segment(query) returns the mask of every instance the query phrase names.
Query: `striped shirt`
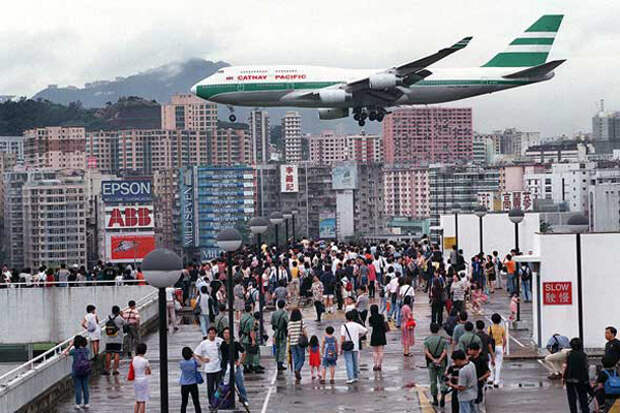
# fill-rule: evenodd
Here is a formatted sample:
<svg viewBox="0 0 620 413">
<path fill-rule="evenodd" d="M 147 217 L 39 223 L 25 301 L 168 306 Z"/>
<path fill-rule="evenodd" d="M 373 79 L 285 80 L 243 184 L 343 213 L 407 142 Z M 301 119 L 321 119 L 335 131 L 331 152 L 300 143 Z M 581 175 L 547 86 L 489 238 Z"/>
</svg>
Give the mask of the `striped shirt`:
<svg viewBox="0 0 620 413">
<path fill-rule="evenodd" d="M 129 309 L 123 312 L 123 317 L 127 322 L 127 323 L 131 325 L 135 325 L 139 324 L 140 319 L 140 315 L 136 309 Z"/>
<path fill-rule="evenodd" d="M 297 344 L 302 331 L 302 321 L 300 320 L 298 321 L 289 321 L 288 326 L 288 336 L 290 340 L 290 346 L 297 345 Z"/>
</svg>

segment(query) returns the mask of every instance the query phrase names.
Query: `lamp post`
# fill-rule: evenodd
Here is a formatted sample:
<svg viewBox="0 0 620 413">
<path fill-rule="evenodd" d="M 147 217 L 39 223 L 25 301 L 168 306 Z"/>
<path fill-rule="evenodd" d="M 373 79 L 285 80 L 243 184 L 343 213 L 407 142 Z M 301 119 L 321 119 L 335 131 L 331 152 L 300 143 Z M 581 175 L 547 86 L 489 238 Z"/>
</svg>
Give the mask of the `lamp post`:
<svg viewBox="0 0 620 413">
<path fill-rule="evenodd" d="M 481 205 L 480 205 L 475 208 L 474 213 L 479 219 L 479 241 L 480 245 L 479 246 L 480 254 L 482 255 L 484 251 L 483 248 L 483 218 L 486 214 L 487 211 L 485 207 Z"/>
<path fill-rule="evenodd" d="M 278 235 L 278 225 L 284 222 L 284 218 L 282 214 L 282 213 L 276 211 L 271 214 L 269 219 L 271 223 L 275 226 L 275 240 L 276 248 L 279 248 Z"/>
<path fill-rule="evenodd" d="M 172 251 L 165 249 L 157 249 L 150 252 L 143 260 L 141 265 L 146 282 L 158 289 L 159 333 L 160 380 L 160 409 L 162 413 L 168 413 L 168 370 L 167 341 L 166 294 L 165 289 L 171 286 L 179 279 L 183 266 L 182 259 Z"/>
<path fill-rule="evenodd" d="M 589 221 L 587 217 L 581 214 L 577 214 L 570 217 L 567 222 L 567 225 L 572 232 L 576 233 L 576 249 L 577 279 L 578 323 L 579 338 L 583 341 L 583 314 L 582 291 L 582 274 L 581 251 L 581 233 L 586 232 L 589 228 Z"/>
<path fill-rule="evenodd" d="M 457 252 L 458 252 L 459 247 L 458 246 L 459 237 L 458 230 L 458 215 L 460 211 L 460 206 L 458 203 L 454 203 L 453 206 L 453 211 L 455 223 L 455 244 Z"/>
<path fill-rule="evenodd" d="M 290 221 L 293 217 L 293 215 L 291 212 L 287 212 L 282 214 L 284 218 L 285 226 L 285 236 L 286 234 L 285 240 L 285 244 L 288 251 L 289 233 L 289 219 Z"/>
<path fill-rule="evenodd" d="M 267 231 L 269 223 L 269 221 L 262 217 L 253 217 L 249 222 L 249 227 L 251 232 L 257 236 L 257 253 L 260 257 L 261 234 Z M 259 274 L 258 289 L 259 287 L 259 308 L 260 318 L 259 322 L 260 326 L 260 337 L 259 342 L 263 345 L 264 325 L 263 315 L 264 297 L 264 287 L 262 278 L 262 274 Z"/>
<path fill-rule="evenodd" d="M 293 243 L 295 243 L 296 239 L 296 217 L 299 213 L 299 210 L 295 208 L 291 210 L 292 216 L 292 235 Z"/>
<path fill-rule="evenodd" d="M 235 365 L 234 356 L 235 352 L 234 327 L 233 292 L 232 257 L 232 253 L 240 248 L 242 243 L 242 236 L 237 230 L 230 228 L 221 231 L 216 238 L 216 242 L 219 248 L 227 252 L 227 289 L 228 303 L 229 325 L 229 335 L 230 339 L 229 346 L 229 366 L 230 370 L 229 381 L 232 396 L 231 405 L 233 410 L 235 407 L 235 376 L 234 371 Z"/>
<path fill-rule="evenodd" d="M 524 212 L 519 208 L 514 208 L 509 211 L 508 216 L 510 220 L 515 226 L 515 249 L 517 256 L 519 253 L 519 234 L 518 230 L 519 223 L 523 222 L 524 216 Z M 517 301 L 517 322 L 521 321 L 520 318 L 520 284 L 519 263 L 515 261 L 515 271 L 516 291 L 518 300 Z"/>
</svg>

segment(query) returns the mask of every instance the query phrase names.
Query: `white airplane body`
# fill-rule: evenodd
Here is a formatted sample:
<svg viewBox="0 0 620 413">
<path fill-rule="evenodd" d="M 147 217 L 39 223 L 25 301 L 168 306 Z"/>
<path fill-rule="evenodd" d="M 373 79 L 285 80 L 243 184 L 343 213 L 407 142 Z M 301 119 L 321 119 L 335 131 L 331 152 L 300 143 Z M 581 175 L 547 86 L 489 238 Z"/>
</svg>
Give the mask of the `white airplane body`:
<svg viewBox="0 0 620 413">
<path fill-rule="evenodd" d="M 481 67 L 459 68 L 429 68 L 432 64 L 465 47 L 472 38 L 467 37 L 448 48 L 444 48 L 434 54 L 406 64 L 386 69 L 349 69 L 317 66 L 287 65 L 233 66 L 224 68 L 193 86 L 191 91 L 199 97 L 214 102 L 233 106 L 268 107 L 277 106 L 319 108 L 319 118 L 324 119 L 334 119 L 348 116 L 351 107 L 356 121 L 363 125 L 366 118 L 381 121 L 389 108 L 404 105 L 426 104 L 447 102 L 548 80 L 554 76 L 553 70 L 565 60 L 545 62 L 563 16 L 559 15 L 544 15 L 512 42 L 505 51 L 498 54 Z M 231 121 L 236 120 L 231 113 Z"/>
</svg>

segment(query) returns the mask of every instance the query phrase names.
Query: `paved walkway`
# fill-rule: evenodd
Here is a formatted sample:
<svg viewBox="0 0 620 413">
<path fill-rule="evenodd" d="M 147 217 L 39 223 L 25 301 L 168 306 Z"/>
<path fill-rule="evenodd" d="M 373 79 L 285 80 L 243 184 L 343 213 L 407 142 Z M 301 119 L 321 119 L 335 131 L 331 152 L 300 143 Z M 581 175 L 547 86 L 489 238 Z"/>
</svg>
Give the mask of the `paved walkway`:
<svg viewBox="0 0 620 413">
<path fill-rule="evenodd" d="M 354 385 L 347 385 L 344 361 L 340 358 L 336 372 L 336 383 L 323 385 L 311 380 L 307 362 L 302 371 L 303 381 L 297 386 L 290 371 L 276 376 L 273 359 L 263 359 L 262 364 L 268 370 L 262 375 L 247 375 L 246 382 L 252 412 L 306 412 L 310 411 L 359 412 L 369 412 L 384 409 L 395 412 L 434 412 L 429 403 L 428 378 L 422 347 L 423 338 L 429 334 L 430 310 L 427 301 L 421 292 L 417 292 L 414 314 L 418 324 L 416 331 L 416 344 L 413 350 L 414 357 L 403 358 L 399 332 L 389 332 L 383 373 L 372 372 L 372 355 L 369 349 L 362 350 L 360 368 L 362 380 Z M 505 387 L 488 391 L 489 412 L 535 411 L 534 406 L 545 406 L 546 413 L 565 412 L 567 408 L 563 391 L 558 385 L 547 380 L 544 368 L 535 360 L 506 360 L 505 365 Z M 131 412 L 133 404 L 133 387 L 126 379 L 128 364 L 126 359 L 121 366 L 121 376 L 111 377 L 94 377 L 91 381 L 91 412 Z M 169 334 L 169 365 L 170 411 L 180 411 L 180 393 L 178 364 L 183 346 L 195 347 L 201 340 L 201 333 L 196 325 L 184 325 L 176 334 Z M 158 334 L 151 334 L 146 340 L 148 347 L 147 355 L 153 368 L 151 380 L 151 401 L 147 406 L 148 412 L 159 412 L 159 393 Z M 326 326 L 333 325 L 338 332 L 344 318 L 342 314 L 328 315 L 320 325 L 314 322 L 314 311 L 309 308 L 304 310 L 304 319 L 310 335 L 315 334 L 321 337 Z M 473 318 L 487 319 L 495 310 L 507 316 L 508 300 L 505 293 L 499 292 L 492 296 L 492 302 L 486 306 L 484 315 Z M 524 332 L 518 332 L 513 338 L 512 349 L 530 347 Z M 59 413 L 72 411 L 73 397 L 67 397 L 59 405 Z M 207 405 L 205 385 L 201 385 L 200 392 L 203 410 Z M 523 308 L 523 318 L 531 317 L 531 311 L 526 304 Z M 267 332 L 271 337 L 271 332 L 266 322 Z M 193 411 L 190 401 L 189 412 Z"/>
</svg>

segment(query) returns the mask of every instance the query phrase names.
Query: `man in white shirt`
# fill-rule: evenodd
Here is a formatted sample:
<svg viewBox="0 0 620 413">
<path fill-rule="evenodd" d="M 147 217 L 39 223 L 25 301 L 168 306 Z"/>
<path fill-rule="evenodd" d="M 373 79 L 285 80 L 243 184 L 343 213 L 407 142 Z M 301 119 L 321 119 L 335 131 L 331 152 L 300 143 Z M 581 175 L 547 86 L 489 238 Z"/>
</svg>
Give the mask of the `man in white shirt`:
<svg viewBox="0 0 620 413">
<path fill-rule="evenodd" d="M 172 287 L 168 287 L 165 289 L 166 297 L 166 304 L 168 320 L 168 325 L 172 324 L 174 331 L 177 331 L 178 329 L 176 317 L 175 301 L 178 301 L 176 297 L 176 288 Z"/>
<path fill-rule="evenodd" d="M 207 379 L 208 400 L 211 400 L 215 392 L 220 379 L 221 369 L 220 347 L 223 339 L 217 336 L 217 332 L 215 327 L 209 327 L 207 338 L 198 345 L 194 351 L 194 353 L 200 361 L 204 363 L 204 369 Z"/>
<path fill-rule="evenodd" d="M 350 384 L 359 380 L 359 347 L 360 337 L 365 335 L 367 333 L 367 329 L 358 323 L 354 321 L 354 312 L 350 311 L 345 314 L 347 322 L 341 327 L 341 343 L 340 347 L 341 351 L 344 355 L 348 380 L 347 383 Z M 348 350 L 342 346 L 347 342 L 347 345 L 352 348 Z M 352 347 L 349 343 L 352 342 Z"/>
</svg>

